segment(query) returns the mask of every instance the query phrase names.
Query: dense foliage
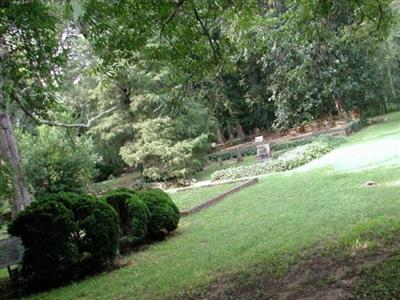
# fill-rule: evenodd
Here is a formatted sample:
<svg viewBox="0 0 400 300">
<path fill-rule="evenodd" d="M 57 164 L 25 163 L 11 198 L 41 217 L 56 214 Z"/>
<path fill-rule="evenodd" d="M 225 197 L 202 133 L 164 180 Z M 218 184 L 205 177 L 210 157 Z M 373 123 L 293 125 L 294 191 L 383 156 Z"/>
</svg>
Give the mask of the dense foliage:
<svg viewBox="0 0 400 300">
<path fill-rule="evenodd" d="M 397 7 L 390 0 L 350 0 L 330 1 L 258 0 L 242 1 L 220 0 L 190 0 L 157 2 L 130 0 L 113 3 L 103 0 L 71 1 L 8 1 L 0 5 L 0 51 L 2 72 L 0 76 L 0 120 L 10 121 L 32 136 L 33 146 L 38 124 L 63 127 L 66 133 L 57 137 L 69 145 L 62 163 L 52 155 L 44 159 L 45 150 L 40 150 L 36 158 L 30 148 L 21 146 L 26 180 L 20 170 L 17 151 L 7 152 L 9 144 L 0 147 L 11 164 L 14 190 L 27 191 L 25 181 L 30 181 L 36 196 L 48 191 L 78 190 L 95 176 L 99 181 L 123 173 L 127 167 L 139 169 L 147 180 L 168 180 L 185 181 L 203 167 L 211 142 L 244 141 L 260 129 L 284 132 L 312 121 L 347 119 L 380 113 L 400 106 Z M 31 200 L 26 192 L 14 196 L 14 211 L 20 210 Z M 78 159 L 82 157 L 83 171 L 75 169 Z M 2 138 L 0 142 L 13 143 L 13 138 Z M 11 122 L 6 130 L 0 132 L 3 136 L 12 129 Z M 104 159 L 97 161 L 91 149 Z M 99 174 L 94 173 L 93 161 L 100 170 Z M 45 138 L 42 143 L 52 144 L 53 140 Z M 78 151 L 71 151 L 78 144 Z"/>
<path fill-rule="evenodd" d="M 22 274 L 26 280 L 31 281 L 39 288 L 50 286 L 79 277 L 90 271 L 99 270 L 117 254 L 119 234 L 117 215 L 111 206 L 93 198 L 69 193 L 50 194 L 32 203 L 29 207 L 19 214 L 9 227 L 9 233 L 22 239 L 25 249 L 22 270 Z"/>
<path fill-rule="evenodd" d="M 340 118 L 348 119 L 368 114 L 375 114 L 390 109 L 398 102 L 397 86 L 392 84 L 398 71 L 394 66 L 394 53 L 379 59 L 384 41 L 389 35 L 391 48 L 397 45 L 390 31 L 392 11 L 388 1 L 381 1 L 379 7 L 372 1 L 357 3 L 350 1 L 325 2 L 307 1 L 251 1 L 236 3 L 224 1 L 186 1 L 156 5 L 151 3 L 139 4 L 132 0 L 112 7 L 102 1 L 93 0 L 87 4 L 81 17 L 81 30 L 92 46 L 86 69 L 91 69 L 98 56 L 104 60 L 98 66 L 112 73 L 111 80 L 96 79 L 92 76 L 80 77 L 81 93 L 74 105 L 100 111 L 113 106 L 117 108 L 90 131 L 100 139 L 101 149 L 107 149 L 108 157 L 118 158 L 118 162 L 107 159 L 108 163 L 103 166 L 104 176 L 117 173 L 115 166 L 123 167 L 120 160 L 143 171 L 143 176 L 151 180 L 160 180 L 188 178 L 202 166 L 211 139 L 220 143 L 237 138 L 243 140 L 245 134 L 252 134 L 256 128 L 284 131 L 311 121 Z M 143 22 L 137 27 L 121 34 L 119 29 L 139 20 Z M 111 13 L 114 23 L 101 19 Z M 145 33 L 140 38 L 134 34 L 138 29 Z M 382 61 L 390 64 L 390 69 L 382 67 Z M 84 89 L 88 82 L 92 82 L 91 89 Z M 382 90 L 385 83 L 392 89 Z M 135 13 L 119 14 L 133 9 Z M 101 24 L 101 32 L 96 31 Z"/>
<path fill-rule="evenodd" d="M 90 138 L 85 136 L 77 136 L 76 132 L 54 127 L 41 126 L 37 128 L 37 135 L 20 132 L 17 137 L 22 154 L 22 165 L 24 173 L 35 195 L 42 195 L 49 192 L 70 191 L 81 191 L 86 185 L 90 183 L 97 173 L 96 164 L 100 159 L 94 151 L 93 144 Z"/>
</svg>

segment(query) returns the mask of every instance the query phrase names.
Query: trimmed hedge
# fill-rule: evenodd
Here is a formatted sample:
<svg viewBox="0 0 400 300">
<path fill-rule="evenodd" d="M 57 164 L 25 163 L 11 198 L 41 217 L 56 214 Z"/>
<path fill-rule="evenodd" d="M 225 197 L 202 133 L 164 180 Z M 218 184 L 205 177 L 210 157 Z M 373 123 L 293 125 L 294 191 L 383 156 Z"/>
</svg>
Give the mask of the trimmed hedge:
<svg viewBox="0 0 400 300">
<path fill-rule="evenodd" d="M 116 213 L 112 207 L 92 197 L 69 193 L 50 194 L 33 203 L 18 215 L 16 219 L 9 225 L 9 233 L 22 239 L 25 249 L 21 273 L 26 281 L 35 283 L 35 288 L 40 288 L 57 285 L 66 281 L 79 278 L 88 272 L 101 269 L 117 255 L 119 236 L 118 219 Z"/>
<path fill-rule="evenodd" d="M 180 217 L 180 213 L 179 210 L 168 195 L 163 191 L 159 189 L 151 189 L 140 193 L 140 196 L 147 205 L 150 213 L 150 216 L 148 226 L 149 233 L 152 238 L 158 239 L 162 239 L 170 232 L 176 229 L 178 225 Z"/>
<path fill-rule="evenodd" d="M 144 241 L 148 233 L 148 229 L 149 211 L 147 206 L 137 193 L 132 190 L 123 188 L 121 189 L 114 190 L 105 194 L 102 199 L 116 210 L 119 220 L 119 225 L 121 234 L 120 247 L 121 252 L 127 251 L 130 247 L 135 246 Z"/>
</svg>

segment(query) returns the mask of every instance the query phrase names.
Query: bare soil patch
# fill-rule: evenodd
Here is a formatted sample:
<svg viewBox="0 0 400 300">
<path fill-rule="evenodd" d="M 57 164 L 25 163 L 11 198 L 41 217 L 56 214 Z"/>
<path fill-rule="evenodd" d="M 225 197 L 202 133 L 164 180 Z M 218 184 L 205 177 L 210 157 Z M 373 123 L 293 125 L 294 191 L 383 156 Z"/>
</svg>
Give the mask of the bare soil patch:
<svg viewBox="0 0 400 300">
<path fill-rule="evenodd" d="M 324 254 L 317 250 L 316 253 L 300 260 L 297 264 L 293 265 L 285 275 L 281 276 L 272 276 L 267 267 L 262 271 L 226 275 L 220 278 L 211 284 L 206 291 L 183 296 L 187 299 L 247 299 L 310 300 L 325 299 L 330 300 L 349 299 L 359 299 L 355 291 L 355 286 L 363 270 L 371 268 L 383 262 L 393 256 L 399 254 L 400 244 L 382 247 L 379 251 L 371 251 L 364 249 L 353 251 L 351 255 L 336 257 Z M 263 269 L 256 265 L 255 270 Z"/>
</svg>

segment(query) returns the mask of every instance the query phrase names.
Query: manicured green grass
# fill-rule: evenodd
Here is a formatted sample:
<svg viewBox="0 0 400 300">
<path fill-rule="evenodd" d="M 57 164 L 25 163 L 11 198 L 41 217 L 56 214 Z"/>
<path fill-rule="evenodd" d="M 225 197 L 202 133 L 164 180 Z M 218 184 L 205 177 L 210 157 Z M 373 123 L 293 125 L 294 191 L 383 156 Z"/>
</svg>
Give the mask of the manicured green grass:
<svg viewBox="0 0 400 300">
<path fill-rule="evenodd" d="M 125 258 L 126 266 L 110 273 L 105 273 L 75 284 L 33 296 L 34 299 L 155 299 L 204 289 L 215 279 L 233 272 L 248 272 L 252 266 L 274 266 L 274 272 L 282 272 L 306 249 L 336 240 L 343 240 L 351 247 L 356 248 L 360 245 L 373 245 L 374 236 L 387 234 L 400 231 L 400 199 L 399 195 L 400 165 L 385 166 L 384 164 L 373 169 L 350 172 L 342 172 L 334 171 L 330 168 L 320 168 L 304 172 L 295 172 L 276 174 L 260 180 L 259 184 L 245 189 L 223 201 L 197 214 L 182 219 L 177 232 L 164 242 L 152 244 L 146 249 Z M 373 138 L 392 130 L 396 132 L 397 123 L 393 122 L 381 131 L 382 124 L 368 128 L 369 133 L 362 132 L 358 133 Z M 374 181 L 379 185 L 366 188 L 365 181 Z"/>
<path fill-rule="evenodd" d="M 385 138 L 390 137 L 398 137 L 400 129 L 400 112 L 394 112 L 381 117 L 388 119 L 385 121 L 365 128 L 361 131 L 356 134 L 349 136 L 348 140 L 350 144 L 354 144 L 361 143 L 373 140 Z"/>
<path fill-rule="evenodd" d="M 180 210 L 188 209 L 207 200 L 224 192 L 232 188 L 241 184 L 241 182 L 235 182 L 237 183 L 222 184 L 208 187 L 198 188 L 177 192 L 171 193 L 170 194 L 171 197 Z"/>
<path fill-rule="evenodd" d="M 228 199 L 198 214 L 183 219 L 175 236 L 164 242 L 151 245 L 148 249 L 126 258 L 128 266 L 110 273 L 95 277 L 73 285 L 36 296 L 36 299 L 94 299 L 146 298 L 152 299 L 205 285 L 224 272 L 245 270 L 249 265 L 281 260 L 287 252 L 296 253 L 318 242 L 331 237 L 340 237 L 357 228 L 361 230 L 371 224 L 400 228 L 400 199 L 397 188 L 383 183 L 400 180 L 400 167 L 387 169 L 379 169 L 372 172 L 362 172 L 341 174 L 331 173 L 325 170 L 305 173 L 284 174 L 274 175 L 262 180 L 259 184 L 233 195 Z M 376 187 L 368 188 L 363 185 L 368 180 L 373 180 L 382 184 Z M 287 263 L 287 258 L 280 263 Z"/>
<path fill-rule="evenodd" d="M 348 141 L 337 149 L 319 159 L 315 160 L 308 164 L 298 169 L 298 171 L 307 171 L 324 167 L 331 167 L 337 171 L 344 172 L 369 169 L 386 166 L 400 165 L 400 112 L 396 112 L 385 116 L 388 120 L 382 123 L 367 127 L 358 133 L 348 137 Z"/>
<path fill-rule="evenodd" d="M 252 164 L 256 163 L 256 157 L 254 156 L 245 156 L 244 158 L 243 156 L 243 161 L 239 163 L 237 163 L 236 159 L 229 160 L 223 161 L 223 164 L 221 165 L 217 162 L 212 162 L 209 164 L 205 166 L 203 170 L 195 174 L 194 177 L 197 181 L 209 180 L 211 176 L 215 171 L 234 167 L 251 165 Z"/>
<path fill-rule="evenodd" d="M 0 279 L 7 278 L 9 277 L 8 273 L 6 269 L 0 269 Z"/>
</svg>

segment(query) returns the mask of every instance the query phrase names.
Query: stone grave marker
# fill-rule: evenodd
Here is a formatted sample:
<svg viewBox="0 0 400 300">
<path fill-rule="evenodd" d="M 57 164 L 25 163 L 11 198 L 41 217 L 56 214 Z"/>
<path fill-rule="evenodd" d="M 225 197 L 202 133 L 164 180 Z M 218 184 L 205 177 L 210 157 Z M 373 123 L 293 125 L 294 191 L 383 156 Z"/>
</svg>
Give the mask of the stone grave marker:
<svg viewBox="0 0 400 300">
<path fill-rule="evenodd" d="M 264 137 L 262 136 L 256 136 L 255 139 L 255 143 L 258 144 L 263 143 L 264 139 Z"/>
<path fill-rule="evenodd" d="M 262 161 L 271 158 L 271 151 L 270 144 L 260 144 L 258 145 L 257 146 L 257 157 L 256 155 L 257 160 Z"/>
<path fill-rule="evenodd" d="M 22 240 L 19 238 L 15 237 L 11 237 L 6 239 L 0 240 L 0 269 L 6 268 L 19 263 L 21 262 L 23 258 L 24 248 L 22 244 Z"/>
</svg>

